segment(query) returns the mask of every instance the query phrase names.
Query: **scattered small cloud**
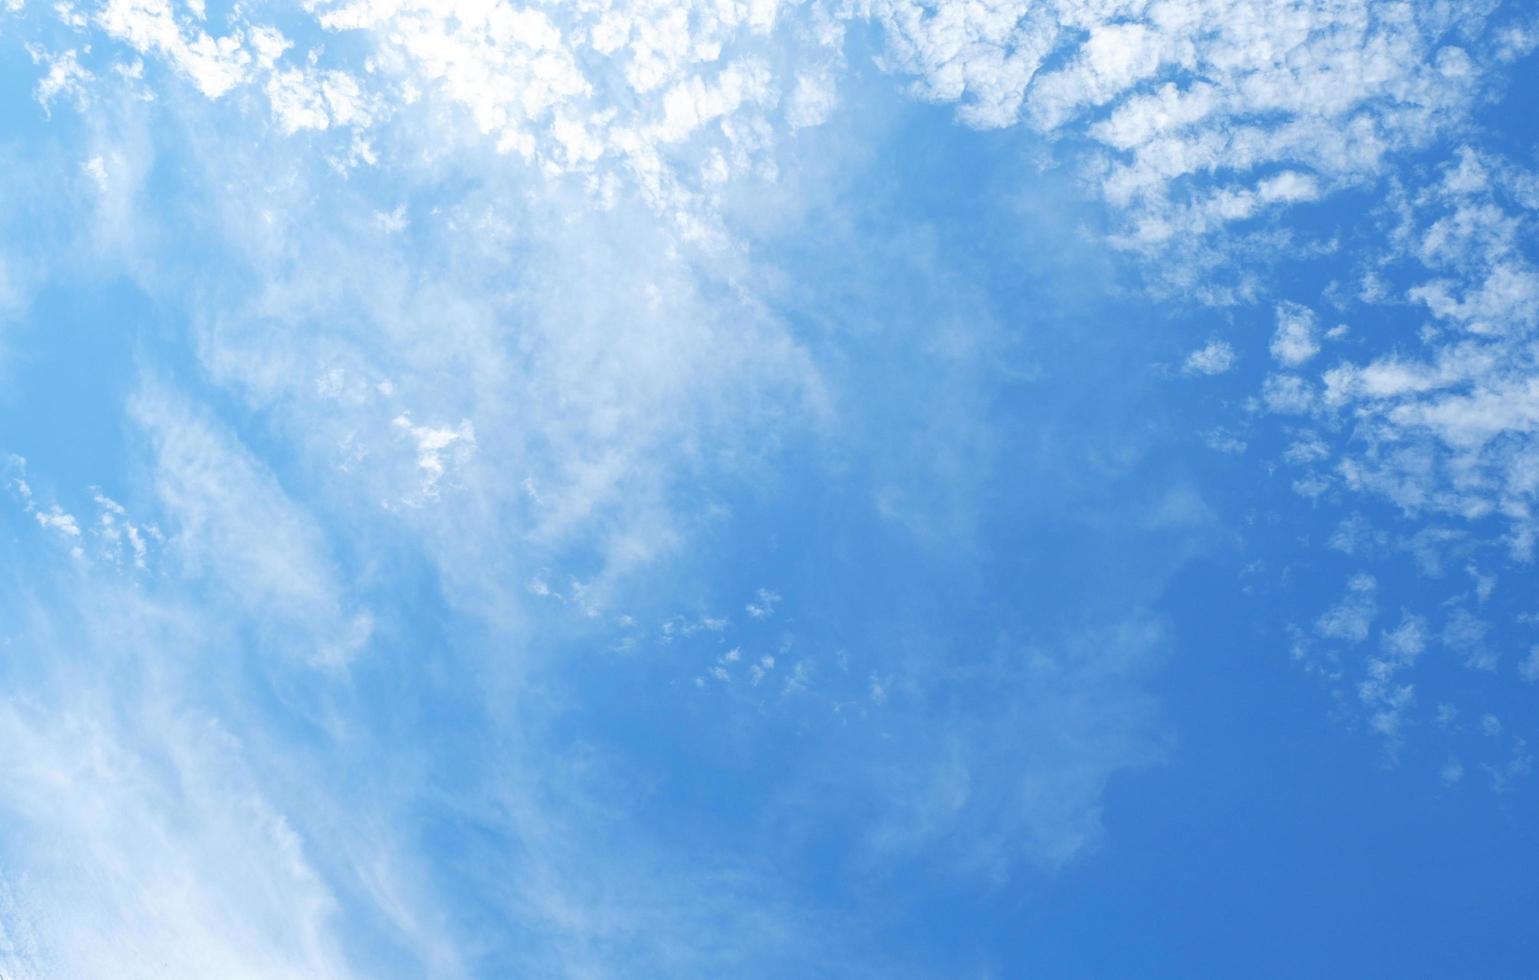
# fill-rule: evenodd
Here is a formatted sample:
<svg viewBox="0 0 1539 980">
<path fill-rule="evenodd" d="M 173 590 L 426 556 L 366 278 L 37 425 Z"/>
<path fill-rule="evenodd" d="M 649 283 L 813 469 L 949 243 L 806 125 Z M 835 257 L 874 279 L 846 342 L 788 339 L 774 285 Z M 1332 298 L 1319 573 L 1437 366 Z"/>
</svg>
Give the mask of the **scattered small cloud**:
<svg viewBox="0 0 1539 980">
<path fill-rule="evenodd" d="M 1237 356 L 1231 345 L 1224 341 L 1215 339 L 1210 341 L 1203 347 L 1191 353 L 1184 362 L 1183 369 L 1188 374 L 1218 375 L 1230 371 L 1237 362 Z"/>
</svg>

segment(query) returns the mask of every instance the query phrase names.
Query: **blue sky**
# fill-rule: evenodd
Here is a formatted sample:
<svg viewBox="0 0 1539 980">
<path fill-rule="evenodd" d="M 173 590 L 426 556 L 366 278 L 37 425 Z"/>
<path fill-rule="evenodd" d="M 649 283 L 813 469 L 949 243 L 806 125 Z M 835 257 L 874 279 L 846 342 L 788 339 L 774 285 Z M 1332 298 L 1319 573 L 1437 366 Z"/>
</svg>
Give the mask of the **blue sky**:
<svg viewBox="0 0 1539 980">
<path fill-rule="evenodd" d="M 0 0 L 0 950 L 5 978 L 1528 976 L 1539 885 L 1533 761 L 1539 646 L 1534 567 L 1539 493 L 1539 135 L 1532 117 L 1539 21 L 1528 5 L 1227 0 L 576 2 Z"/>
</svg>

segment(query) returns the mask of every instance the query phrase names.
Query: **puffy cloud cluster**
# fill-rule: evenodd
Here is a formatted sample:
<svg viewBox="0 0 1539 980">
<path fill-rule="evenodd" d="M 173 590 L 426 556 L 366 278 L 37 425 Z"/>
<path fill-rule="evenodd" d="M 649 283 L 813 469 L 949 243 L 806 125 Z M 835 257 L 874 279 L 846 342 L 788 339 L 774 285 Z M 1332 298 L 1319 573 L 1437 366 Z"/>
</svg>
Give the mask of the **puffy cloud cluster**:
<svg viewBox="0 0 1539 980">
<path fill-rule="evenodd" d="M 775 0 L 670 3 L 309 0 L 302 44 L 237 7 L 217 31 L 198 4 L 179 11 L 167 0 L 110 0 L 85 13 L 61 4 L 58 15 L 76 35 L 96 31 L 167 64 L 212 99 L 246 86 L 265 93 L 275 120 L 284 132 L 349 128 L 356 134 L 351 163 L 375 158 L 367 132 L 394 116 L 415 117 L 426 143 L 454 141 L 414 113 L 419 106 L 451 107 L 497 147 L 549 175 L 575 175 L 603 200 L 632 185 L 694 232 L 706 232 L 711 191 L 734 173 L 774 174 L 776 145 L 789 131 L 823 121 L 835 105 L 847 27 L 854 21 L 871 20 L 884 28 L 883 67 L 909 77 L 921 98 L 957 102 L 962 121 L 984 128 L 1026 122 L 1054 142 L 1070 146 L 1105 200 L 1121 215 L 1119 241 L 1128 247 L 1157 250 L 1381 174 L 1390 155 L 1423 145 L 1458 121 L 1489 82 L 1485 66 L 1510 60 L 1533 45 L 1537 33 L 1492 4 L 1382 4 L 1359 0 L 1002 0 L 934 5 L 913 0 L 867 0 L 853 5 Z M 36 56 L 50 66 L 37 94 L 46 102 L 83 88 L 92 78 L 79 41 Z M 362 63 L 323 66 L 324 41 L 364 37 L 371 53 Z"/>
<path fill-rule="evenodd" d="M 246 89 L 265 95 L 273 120 L 282 132 L 350 130 L 353 144 L 344 166 L 375 162 L 375 131 L 399 117 L 408 118 L 412 150 L 435 155 L 465 121 L 504 154 L 514 155 L 548 176 L 576 175 L 601 201 L 634 187 L 697 234 L 702 200 L 733 173 L 774 173 L 771 149 L 780 133 L 821 122 L 833 108 L 844 26 L 822 5 L 795 7 L 773 0 L 681 4 L 460 2 L 434 3 L 399 0 L 312 0 L 302 6 L 308 18 L 287 34 L 237 5 L 217 30 L 200 5 L 179 9 L 168 0 L 110 0 L 91 10 L 57 7 L 68 39 L 34 54 L 48 68 L 36 94 L 45 105 L 67 95 L 83 97 L 96 75 L 80 60 L 98 34 L 164 64 L 212 100 Z M 364 38 L 368 58 L 331 64 L 324 46 Z"/>
<path fill-rule="evenodd" d="M 906 0 L 873 0 L 869 10 L 889 28 L 892 67 L 917 75 L 920 95 L 962 102 L 962 118 L 979 126 L 1005 126 L 1023 119 L 1057 140 L 1088 140 L 1095 148 L 1091 173 L 1104 199 L 1127 215 L 1123 244 L 1145 249 L 1214 231 L 1284 205 L 1315 200 L 1336 188 L 1382 175 L 1389 155 L 1424 144 L 1461 118 L 1487 79 L 1480 65 L 1509 59 L 1533 43 L 1527 32 L 1492 20 L 1494 5 L 1421 5 L 1342 0 L 1066 0 L 933 5 Z"/>
<path fill-rule="evenodd" d="M 1385 591 L 1359 586 L 1374 580 L 1358 574 L 1347 596 L 1321 616 L 1295 653 L 1318 669 L 1324 661 L 1306 650 L 1323 641 L 1333 681 L 1353 683 L 1366 726 L 1396 748 L 1411 724 L 1430 725 L 1432 712 L 1454 712 L 1453 691 L 1418 682 L 1415 669 L 1422 650 L 1430 648 L 1469 671 L 1458 695 L 1510 705 L 1515 670 L 1501 638 L 1525 631 L 1525 611 L 1495 599 L 1501 554 L 1520 580 L 1530 573 L 1539 497 L 1539 266 L 1533 245 L 1539 208 L 1539 175 L 1491 153 L 1463 145 L 1418 180 L 1394 181 L 1387 204 L 1363 223 L 1375 230 L 1366 249 L 1341 255 L 1344 274 L 1317 301 L 1347 322 L 1322 332 L 1316 311 L 1290 301 L 1278 305 L 1271 349 L 1274 364 L 1252 406 L 1273 414 L 1289 440 L 1280 460 L 1293 475 L 1292 489 L 1312 501 L 1379 513 L 1374 523 L 1356 512 L 1340 521 L 1329 547 L 1386 572 L 1406 564 L 1418 583 L 1396 596 L 1404 613 L 1399 627 L 1384 627 L 1378 620 Z M 1474 739 L 1514 754 L 1490 773 L 1494 784 L 1505 788 L 1526 769 L 1522 739 L 1510 734 Z M 1376 631 L 1378 652 L 1368 654 L 1357 671 L 1340 658 L 1353 649 L 1371 649 Z M 1478 727 L 1448 721 L 1437 726 L 1445 739 L 1475 733 Z M 1472 578 L 1466 587 L 1445 581 L 1449 569 L 1463 566 Z"/>
<path fill-rule="evenodd" d="M 783 86 L 759 51 L 724 56 L 724 48 L 771 35 L 780 11 L 776 0 L 715 4 L 632 5 L 592 2 L 569 5 L 456 3 L 442 4 L 371 0 L 335 0 L 314 5 L 321 25 L 331 31 L 367 30 L 378 40 L 381 71 L 393 71 L 402 82 L 430 90 L 466 110 L 480 130 L 496 139 L 498 147 L 538 161 L 547 171 L 581 169 L 610 154 L 626 157 L 640 170 L 656 167 L 660 148 L 686 141 L 703 126 L 717 122 L 730 131 L 734 114 L 746 106 L 774 106 Z"/>
<path fill-rule="evenodd" d="M 291 44 L 272 27 L 239 23 L 221 37 L 208 33 L 203 4 L 190 5 L 180 18 L 170 0 L 107 0 L 88 17 L 91 22 L 107 35 L 145 54 L 157 56 L 190 80 L 206 96 L 217 99 L 242 84 L 272 72 L 276 61 Z M 66 3 L 58 8 L 63 20 L 72 26 L 84 26 L 88 18 Z"/>
<path fill-rule="evenodd" d="M 1362 317 L 1390 316 L 1397 324 L 1387 343 L 1370 341 L 1366 356 L 1332 358 L 1315 371 L 1300 371 L 1320 350 L 1310 311 L 1292 306 L 1281 312 L 1272 350 L 1283 372 L 1267 378 L 1264 400 L 1272 410 L 1312 416 L 1344 438 L 1328 477 L 1348 488 L 1383 495 L 1409 514 L 1445 514 L 1472 520 L 1497 515 L 1509 522 L 1514 550 L 1526 555 L 1533 539 L 1533 510 L 1539 490 L 1539 362 L 1539 271 L 1531 246 L 1539 194 L 1539 176 L 1465 147 L 1442 169 L 1439 180 L 1397 196 L 1389 252 L 1371 257 L 1351 300 Z"/>
</svg>

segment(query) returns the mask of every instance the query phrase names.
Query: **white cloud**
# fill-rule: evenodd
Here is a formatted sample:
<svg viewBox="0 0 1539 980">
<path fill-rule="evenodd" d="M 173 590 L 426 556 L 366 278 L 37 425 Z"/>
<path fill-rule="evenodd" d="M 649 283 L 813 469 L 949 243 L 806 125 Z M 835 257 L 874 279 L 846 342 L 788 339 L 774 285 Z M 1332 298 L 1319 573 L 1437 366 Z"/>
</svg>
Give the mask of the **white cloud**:
<svg viewBox="0 0 1539 980">
<path fill-rule="evenodd" d="M 100 154 L 92 157 L 82 166 L 82 170 L 91 180 L 96 187 L 99 193 L 106 193 L 109 185 L 109 179 L 104 161 Z"/>
<path fill-rule="evenodd" d="M 893 739 L 901 739 L 901 766 L 858 768 L 840 762 L 839 771 L 864 780 L 879 772 L 888 805 L 870 831 L 871 857 L 885 866 L 939 841 L 952 842 L 944 851 L 961 868 L 1000 880 L 1019 862 L 1048 867 L 1061 866 L 1095 844 L 1101 833 L 1099 800 L 1105 778 L 1124 767 L 1150 762 L 1161 755 L 1161 740 L 1151 732 L 1151 704 L 1120 682 L 1138 673 L 1163 641 L 1162 629 L 1151 621 L 1134 620 L 1058 638 L 1051 649 L 1011 650 L 961 673 L 930 665 L 916 668 L 915 676 L 871 683 L 870 700 L 890 703 L 898 685 L 932 708 L 896 729 L 897 719 L 883 715 L 881 758 L 891 759 Z"/>
<path fill-rule="evenodd" d="M 1399 680 L 1398 675 L 1414 666 L 1427 646 L 1427 625 L 1420 617 L 1405 616 L 1399 626 L 1383 633 L 1380 645 L 1380 655 L 1368 659 L 1364 678 L 1358 685 L 1359 698 L 1369 713 L 1369 725 L 1375 733 L 1396 740 L 1402 733 L 1406 715 L 1415 704 L 1415 689 L 1413 684 Z"/>
<path fill-rule="evenodd" d="M 312 517 L 287 495 L 272 473 L 230 434 L 168 387 L 152 383 L 141 389 L 130 404 L 131 414 L 151 443 L 154 455 L 153 481 L 171 531 L 168 543 L 190 576 L 202 577 L 228 601 L 247 612 L 299 630 L 297 641 L 312 662 L 343 664 L 368 640 L 372 621 L 368 611 L 351 610 L 320 531 Z"/>
<path fill-rule="evenodd" d="M 152 541 L 157 544 L 162 540 L 159 529 L 153 525 L 141 526 L 130 519 L 126 509 L 120 504 L 93 488 L 93 499 L 98 508 L 97 521 L 92 533 L 100 540 L 103 555 L 114 564 L 122 564 L 126 559 L 137 569 L 144 570 L 148 567 L 149 547 Z"/>
<path fill-rule="evenodd" d="M 1215 375 L 1225 373 L 1232 369 L 1237 359 L 1236 355 L 1231 345 L 1219 339 L 1209 340 L 1205 346 L 1191 353 L 1184 362 L 1183 369 L 1188 373 L 1198 373 L 1208 375 Z"/>
<path fill-rule="evenodd" d="M 372 99 L 363 91 L 355 78 L 346 72 L 336 70 L 320 71 L 307 67 L 302 69 L 285 69 L 274 71 L 266 81 L 266 90 L 275 116 L 282 131 L 290 135 L 301 130 L 324 130 L 334 126 L 368 127 L 375 113 L 369 104 Z"/>
<path fill-rule="evenodd" d="M 1539 645 L 1531 648 L 1519 667 L 1519 676 L 1528 683 L 1539 683 Z"/>
<path fill-rule="evenodd" d="M 1464 766 L 1456 759 L 1451 758 L 1442 765 L 1439 771 L 1439 778 L 1447 785 L 1454 785 L 1461 781 L 1464 775 Z"/>
<path fill-rule="evenodd" d="M 699 234 L 711 220 L 703 194 L 720 179 L 719 172 L 773 171 L 768 159 L 772 132 L 817 124 L 827 117 L 835 98 L 830 66 L 838 61 L 838 32 L 819 7 L 801 19 L 815 22 L 796 34 L 801 50 L 791 56 L 774 38 L 786 8 L 773 0 L 736 4 L 582 4 L 556 9 L 495 4 L 324 0 L 314 5 L 319 25 L 329 31 L 365 31 L 375 45 L 373 84 L 409 103 L 424 98 L 457 110 L 501 152 L 519 156 L 547 176 L 573 175 L 584 179 L 600 200 L 609 200 L 620 183 L 639 188 L 653 206 Z M 318 112 L 295 117 L 311 125 L 321 122 Z"/>
<path fill-rule="evenodd" d="M 462 419 L 456 427 L 414 425 L 408 416 L 404 414 L 393 419 L 392 425 L 407 435 L 415 445 L 417 465 L 421 473 L 421 485 L 410 499 L 418 502 L 438 497 L 439 485 L 450 465 L 463 466 L 475 452 L 476 444 L 474 427 L 468 419 Z"/>
<path fill-rule="evenodd" d="M 1194 0 L 1143 5 L 1087 0 L 932 6 L 912 0 L 873 0 L 870 10 L 887 28 L 892 66 L 919 77 L 919 93 L 937 100 L 960 101 L 963 120 L 982 126 L 1012 125 L 1023 113 L 1046 132 L 1087 134 L 1104 148 L 1092 169 L 1108 202 L 1128 209 L 1129 232 L 1120 240 L 1135 247 L 1160 246 L 1182 233 L 1202 235 L 1276 205 L 1314 200 L 1335 187 L 1377 177 L 1391 151 L 1424 144 L 1466 112 L 1482 82 L 1467 44 L 1485 29 L 1486 6 L 1425 12 L 1407 5 L 1384 6 L 1361 0 L 1327 4 L 1306 0 Z"/>
<path fill-rule="evenodd" d="M 1317 399 L 1316 392 L 1307 380 L 1297 375 L 1285 374 L 1272 374 L 1266 378 L 1263 386 L 1262 397 L 1267 409 L 1280 414 L 1297 415 L 1309 414 L 1316 407 Z"/>
<path fill-rule="evenodd" d="M 1203 434 L 1203 444 L 1215 451 L 1230 454 L 1240 454 L 1245 452 L 1248 447 L 1248 442 L 1236 435 L 1222 429 L 1214 429 Z"/>
<path fill-rule="evenodd" d="M 1271 354 L 1283 365 L 1290 368 L 1297 368 L 1311 359 L 1319 352 L 1315 314 L 1307 308 L 1293 303 L 1281 303 L 1276 308 L 1277 326 L 1270 345 Z"/>
<path fill-rule="evenodd" d="M 1353 490 L 1384 495 L 1411 513 L 1439 512 L 1469 519 L 1498 513 L 1510 523 L 1509 545 L 1521 555 L 1533 537 L 1531 512 L 1539 499 L 1539 369 L 1533 343 L 1539 326 L 1539 273 L 1527 235 L 1539 206 L 1534 175 L 1497 158 L 1464 148 L 1452 155 L 1435 182 L 1404 192 L 1388 233 L 1389 247 L 1368 261 L 1419 283 L 1398 297 L 1379 289 L 1362 300 L 1377 316 L 1416 303 L 1432 318 L 1416 337 L 1405 336 L 1388 349 L 1371 347 L 1360 360 L 1339 362 L 1319 373 L 1323 388 L 1315 399 L 1307 374 L 1268 378 L 1261 397 L 1272 411 L 1315 415 L 1330 428 L 1351 419 L 1352 440 L 1332 449 L 1339 475 Z M 1282 305 L 1272 351 L 1281 362 L 1301 371 L 1320 352 L 1314 317 L 1301 306 Z"/>
<path fill-rule="evenodd" d="M 112 976 L 122 977 L 349 978 L 329 922 L 337 903 L 307 860 L 305 845 L 282 815 L 265 800 L 242 765 L 240 745 L 213 720 L 192 716 L 134 716 L 120 721 L 89 702 L 42 714 L 32 705 L 0 703 L 0 736 L 9 747 L 6 779 L 0 782 L 0 806 L 6 814 L 5 877 L 0 882 L 0 908 L 6 891 L 13 902 L 0 941 L 0 971 L 17 978 Z"/>
<path fill-rule="evenodd" d="M 108 35 L 130 45 L 145 54 L 158 54 L 186 76 L 209 98 L 218 98 L 246 80 L 258 59 L 248 47 L 246 34 L 241 30 L 217 39 L 196 26 L 185 29 L 178 21 L 169 0 L 108 0 L 93 19 Z M 257 44 L 257 51 L 264 54 L 272 49 L 267 44 Z"/>
<path fill-rule="evenodd" d="M 87 86 L 94 80 L 92 73 L 79 64 L 77 50 L 70 49 L 58 54 L 50 54 L 38 48 L 31 48 L 30 52 L 34 61 L 46 65 L 47 71 L 34 90 L 35 99 L 48 111 L 57 99 L 68 96 L 77 106 L 82 106 L 86 98 Z"/>
<path fill-rule="evenodd" d="M 202 18 L 178 16 L 169 0 L 108 0 L 93 22 L 108 35 L 167 62 L 213 99 L 250 84 L 267 90 L 278 126 L 288 132 L 346 126 L 361 134 L 397 116 L 420 130 L 412 142 L 443 143 L 464 119 L 503 153 L 516 154 L 546 176 L 577 176 L 600 202 L 611 200 L 621 185 L 637 188 L 682 230 L 700 238 L 719 234 L 713 191 L 727 173 L 775 178 L 777 144 L 788 132 L 827 120 L 835 102 L 847 22 L 872 19 L 885 29 L 882 65 L 912 77 L 921 97 L 959 102 L 959 116 L 972 125 L 998 127 L 1024 120 L 1053 139 L 1088 140 L 1092 151 L 1076 155 L 1109 203 L 1123 211 L 1123 246 L 1158 249 L 1379 176 L 1390 153 L 1424 144 L 1460 120 L 1482 88 L 1480 62 L 1508 49 L 1484 37 L 1489 10 L 1469 6 L 1432 12 L 1355 0 L 1327 4 L 1309 0 L 1190 0 L 1131 6 L 1121 0 L 1022 0 L 935 6 L 911 0 L 869 0 L 847 7 L 762 0 L 739 3 L 585 3 L 552 8 L 465 0 L 315 0 L 305 8 L 323 33 L 359 32 L 372 47 L 365 71 L 295 65 L 286 36 L 237 9 L 224 36 L 210 36 Z M 1477 316 L 1485 300 L 1446 296 L 1429 283 L 1427 301 Z M 456 110 L 429 118 L 412 107 L 431 103 Z M 1524 287 L 1504 277 L 1490 284 L 1494 293 Z"/>
<path fill-rule="evenodd" d="M 336 790 L 346 776 L 334 762 L 358 734 L 337 713 L 337 675 L 273 657 L 272 636 L 262 635 L 270 609 L 248 611 L 207 599 L 183 575 L 145 576 L 112 564 L 61 562 L 44 556 L 29 563 L 27 578 L 0 584 L 0 607 L 8 625 L 0 671 L 8 694 L 0 703 L 0 738 L 8 747 L 0 801 L 0 973 L 22 980 L 62 977 L 197 978 L 205 976 L 343 978 L 380 973 L 350 965 L 349 925 L 368 920 L 387 926 L 404 972 L 458 975 L 423 907 L 391 836 L 376 828 L 394 802 L 388 794 Z M 129 508 L 97 492 L 100 526 L 82 529 L 82 537 L 131 526 Z M 254 671 L 283 707 L 248 695 Z M 396 772 L 412 764 L 409 751 L 390 757 Z"/>
<path fill-rule="evenodd" d="M 837 103 L 836 80 L 828 73 L 800 74 L 790 95 L 790 101 L 787 113 L 787 122 L 793 129 L 820 125 L 828 119 Z"/>
<path fill-rule="evenodd" d="M 46 511 L 38 511 L 33 514 L 40 525 L 57 531 L 69 537 L 79 538 L 81 532 L 73 515 L 64 512 L 56 503 Z"/>
<path fill-rule="evenodd" d="M 1500 655 L 1485 642 L 1490 629 L 1489 624 L 1481 620 L 1464 608 L 1455 608 L 1445 622 L 1441 637 L 1444 644 L 1462 656 L 1465 666 L 1475 670 L 1494 671 Z"/>
<path fill-rule="evenodd" d="M 1361 643 L 1368 637 L 1371 625 L 1378 612 L 1376 598 L 1377 584 L 1374 578 L 1366 573 L 1360 573 L 1349 579 L 1347 592 L 1343 599 L 1316 620 L 1316 630 L 1321 636 L 1354 644 Z"/>
<path fill-rule="evenodd" d="M 755 600 L 745 605 L 745 612 L 754 619 L 763 619 L 773 615 L 775 609 L 781 598 L 778 594 L 768 589 L 761 588 L 756 591 Z"/>
<path fill-rule="evenodd" d="M 1090 25 L 1088 36 L 1079 47 L 1076 57 L 1065 67 L 1037 77 L 1029 91 L 1029 110 L 1038 126 L 1048 130 L 1056 128 L 1085 109 L 1105 104 L 1156 73 L 1168 56 L 1163 49 L 1169 42 L 1148 24 L 1131 21 L 1110 22 Z"/>
</svg>

